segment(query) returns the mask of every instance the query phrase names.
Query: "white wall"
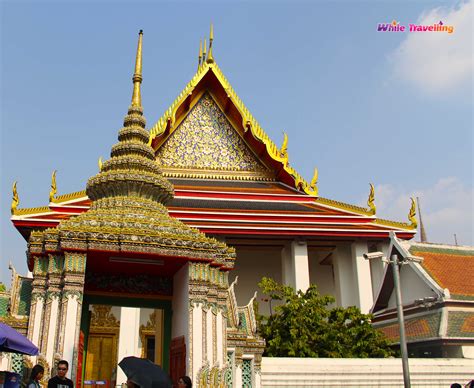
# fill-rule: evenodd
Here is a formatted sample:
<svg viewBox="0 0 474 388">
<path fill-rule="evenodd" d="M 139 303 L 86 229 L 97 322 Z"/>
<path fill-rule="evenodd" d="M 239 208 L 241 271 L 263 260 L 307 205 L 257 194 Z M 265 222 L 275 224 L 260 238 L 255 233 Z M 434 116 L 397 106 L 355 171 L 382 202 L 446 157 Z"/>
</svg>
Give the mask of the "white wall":
<svg viewBox="0 0 474 388">
<path fill-rule="evenodd" d="M 400 271 L 400 285 L 402 297 L 402 304 L 405 305 L 411 303 L 415 300 L 431 296 L 436 296 L 436 294 L 415 272 L 409 265 L 402 265 Z M 388 304 L 388 308 L 396 308 L 396 298 L 394 293 L 392 291 Z"/>
<path fill-rule="evenodd" d="M 309 252 L 309 261 L 310 283 L 317 285 L 318 290 L 321 295 L 329 295 L 336 296 L 336 291 L 334 279 L 333 265 L 329 264 L 322 265 L 319 263 L 320 259 L 324 258 L 328 252 L 325 252 L 325 255 L 321 255 L 315 250 L 311 249 Z"/>
<path fill-rule="evenodd" d="M 186 264 L 174 275 L 173 282 L 172 318 L 172 338 L 184 336 L 186 341 L 186 349 L 189 349 L 189 305 L 189 279 L 188 264 Z"/>
<path fill-rule="evenodd" d="M 259 311 L 260 313 L 269 315 L 269 305 L 261 300 L 263 296 L 257 284 L 264 276 L 272 278 L 279 282 L 282 282 L 281 267 L 281 247 L 267 247 L 263 248 L 254 247 L 250 248 L 242 247 L 237 247 L 237 259 L 235 263 L 235 269 L 229 273 L 229 284 L 234 280 L 236 276 L 239 276 L 238 283 L 235 289 L 236 298 L 239 306 L 247 305 L 250 300 L 253 296 L 255 291 L 258 291 L 258 295 L 257 300 L 259 304 Z"/>
<path fill-rule="evenodd" d="M 403 379 L 401 359 L 354 359 L 270 358 L 264 357 L 262 361 L 261 378 L 262 387 L 354 387 L 403 387 Z M 463 359 L 410 359 L 409 363 L 412 386 L 443 387 L 448 387 L 455 382 L 465 384 L 473 378 L 474 361 Z"/>
</svg>

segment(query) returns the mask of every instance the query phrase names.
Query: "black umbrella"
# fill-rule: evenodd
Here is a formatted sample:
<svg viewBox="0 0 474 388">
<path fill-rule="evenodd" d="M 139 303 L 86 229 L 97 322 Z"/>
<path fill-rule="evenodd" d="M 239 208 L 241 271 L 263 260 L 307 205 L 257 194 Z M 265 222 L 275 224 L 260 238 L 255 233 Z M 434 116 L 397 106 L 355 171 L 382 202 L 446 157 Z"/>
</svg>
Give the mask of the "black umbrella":
<svg viewBox="0 0 474 388">
<path fill-rule="evenodd" d="M 142 388 L 171 388 L 172 386 L 170 379 L 166 373 L 161 367 L 153 363 L 149 360 L 131 356 L 123 358 L 120 362 L 119 365 L 129 379 L 138 385 Z"/>
</svg>

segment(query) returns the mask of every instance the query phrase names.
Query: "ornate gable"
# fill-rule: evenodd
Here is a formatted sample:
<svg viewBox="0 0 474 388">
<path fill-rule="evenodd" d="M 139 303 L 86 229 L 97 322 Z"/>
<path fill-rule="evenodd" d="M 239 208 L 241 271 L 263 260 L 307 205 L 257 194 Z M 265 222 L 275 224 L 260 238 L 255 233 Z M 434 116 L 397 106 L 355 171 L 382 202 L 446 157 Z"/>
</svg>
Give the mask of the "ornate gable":
<svg viewBox="0 0 474 388">
<path fill-rule="evenodd" d="M 227 178 L 234 177 L 240 177 L 244 179 L 267 180 L 272 179 L 270 171 L 254 154 L 234 128 L 220 108 L 208 92 L 206 92 L 167 140 L 157 151 L 156 156 L 158 162 L 167 176 L 197 175 Z"/>
</svg>

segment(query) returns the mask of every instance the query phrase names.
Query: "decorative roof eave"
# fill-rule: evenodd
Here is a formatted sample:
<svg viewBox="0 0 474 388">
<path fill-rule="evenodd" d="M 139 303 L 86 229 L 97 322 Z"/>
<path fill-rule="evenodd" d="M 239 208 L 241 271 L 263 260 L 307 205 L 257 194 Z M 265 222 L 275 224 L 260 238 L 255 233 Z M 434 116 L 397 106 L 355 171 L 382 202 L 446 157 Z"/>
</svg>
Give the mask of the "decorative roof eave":
<svg viewBox="0 0 474 388">
<path fill-rule="evenodd" d="M 218 66 L 215 62 L 205 62 L 199 66 L 198 70 L 192 79 L 174 101 L 164 114 L 150 130 L 150 140 L 153 144 L 154 139 L 159 137 L 166 133 L 167 130 L 171 130 L 179 118 L 176 117 L 179 107 L 187 101 L 196 87 L 203 79 L 208 72 L 212 72 L 226 93 L 228 98 L 232 103 L 240 115 L 242 120 L 241 124 L 244 132 L 250 131 L 253 137 L 265 146 L 266 151 L 271 160 L 280 164 L 281 168 L 292 180 L 294 188 L 311 196 L 317 197 L 317 190 L 315 186 L 308 183 L 293 167 L 289 165 L 287 152 L 282 153 L 278 146 L 272 141 L 238 96 Z"/>
</svg>

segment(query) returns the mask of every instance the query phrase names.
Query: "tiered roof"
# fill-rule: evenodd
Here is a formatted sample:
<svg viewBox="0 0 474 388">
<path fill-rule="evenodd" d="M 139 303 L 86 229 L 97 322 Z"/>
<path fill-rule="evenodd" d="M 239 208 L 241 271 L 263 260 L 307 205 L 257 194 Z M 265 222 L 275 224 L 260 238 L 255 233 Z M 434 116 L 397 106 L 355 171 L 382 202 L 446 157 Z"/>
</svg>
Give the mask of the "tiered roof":
<svg viewBox="0 0 474 388">
<path fill-rule="evenodd" d="M 174 186 L 174 198 L 167 203 L 169 214 L 190 226 L 211 234 L 250 234 L 353 237 L 387 237 L 390 230 L 396 231 L 399 238 L 409 239 L 414 235 L 416 227 L 413 205 L 409 224 L 378 219 L 375 214 L 374 193 L 372 185 L 367 208 L 331 200 L 318 196 L 317 171 L 309 184 L 291 165 L 287 150 L 288 136 L 280 147 L 276 146 L 242 102 L 215 62 L 212 52 L 206 57 L 201 57 L 197 72 L 165 113 L 149 131 L 149 141 L 157 163 L 153 163 L 149 148 L 146 144 L 148 134 L 145 130 L 140 108 L 133 106 L 119 137 L 120 142 L 112 150 L 112 159 L 104 163 L 101 173 L 89 182 L 96 182 L 85 191 L 57 196 L 55 188 L 48 207 L 29 209 L 17 209 L 18 197 L 12 210 L 12 221 L 27 239 L 32 230 L 56 226 L 73 216 L 87 211 L 91 205 L 91 199 L 98 203 L 111 201 L 88 195 L 97 191 L 105 177 L 122 168 L 123 163 L 135 163 L 134 172 L 141 170 L 141 178 L 162 171 L 162 177 L 170 179 Z M 163 200 L 170 198 L 169 189 L 161 178 Z M 134 77 L 134 96 L 138 95 L 141 77 Z M 136 164 L 130 152 L 136 156 L 140 154 L 140 163 Z M 132 151 L 129 144 L 132 139 L 135 143 Z"/>
</svg>

